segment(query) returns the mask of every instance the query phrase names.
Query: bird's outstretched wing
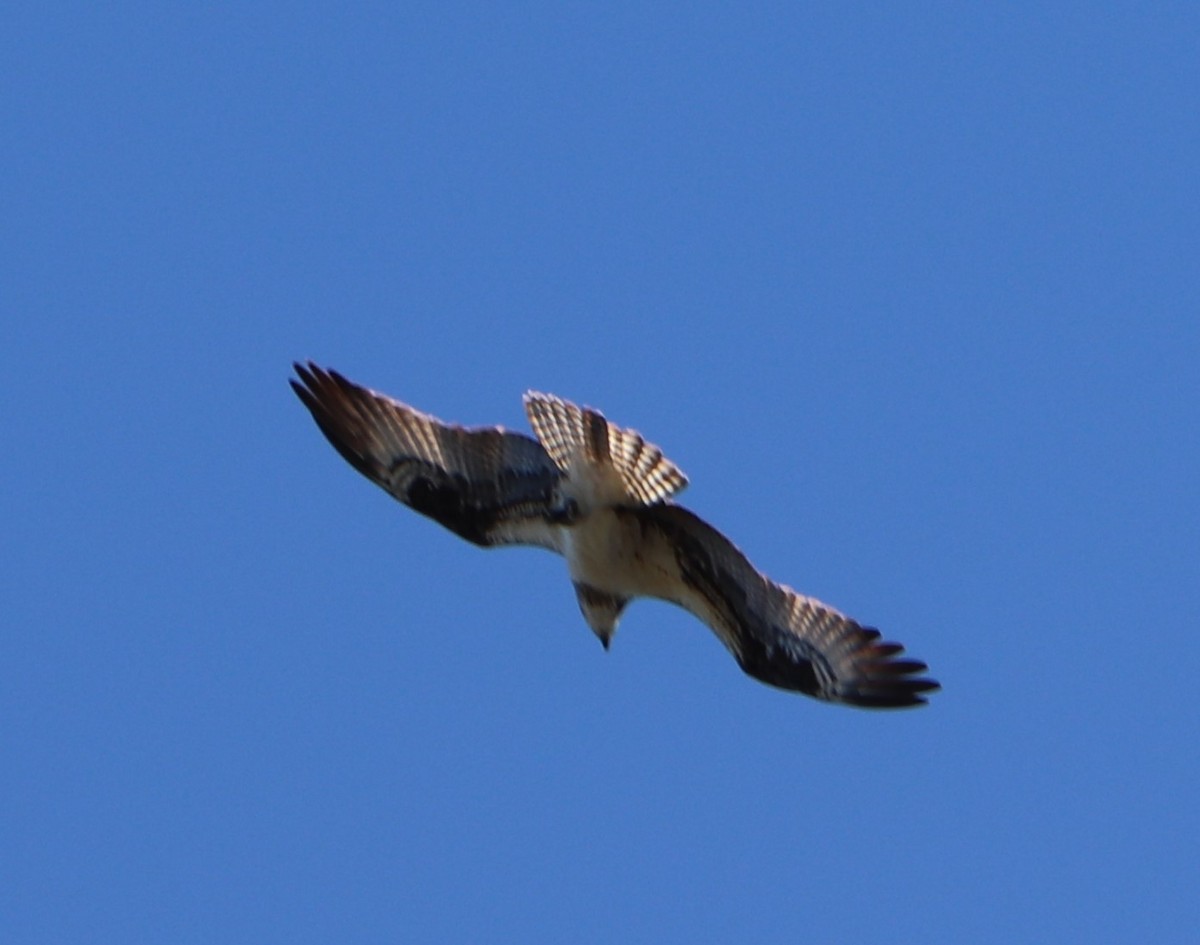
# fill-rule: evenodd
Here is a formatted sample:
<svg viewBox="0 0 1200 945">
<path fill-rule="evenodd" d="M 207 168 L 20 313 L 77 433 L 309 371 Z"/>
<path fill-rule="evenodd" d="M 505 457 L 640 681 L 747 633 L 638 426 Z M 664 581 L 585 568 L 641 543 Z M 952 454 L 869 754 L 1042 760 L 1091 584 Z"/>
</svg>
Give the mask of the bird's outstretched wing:
<svg viewBox="0 0 1200 945">
<path fill-rule="evenodd" d="M 662 501 L 683 490 L 689 482 L 682 471 L 664 455 L 661 449 L 645 440 L 637 431 L 616 426 L 595 409 L 583 408 L 553 395 L 529 391 L 524 396 L 526 413 L 537 438 L 556 464 L 571 479 L 574 490 L 596 506 L 650 504 Z"/>
<path fill-rule="evenodd" d="M 334 371 L 311 364 L 294 366 L 298 377 L 290 383 L 328 440 L 353 467 L 404 503 L 477 545 L 532 544 L 558 551 L 557 529 L 548 522 L 561 472 L 536 439 L 496 427 L 470 428 L 447 424 L 381 394 L 352 383 Z"/>
<path fill-rule="evenodd" d="M 711 627 L 748 675 L 780 688 L 799 691 L 823 700 L 874 708 L 902 707 L 926 703 L 925 694 L 941 687 L 923 675 L 927 668 L 923 662 L 901 657 L 903 646 L 881 640 L 879 630 L 865 627 L 827 606 L 768 579 L 726 537 L 682 506 L 667 504 L 629 509 L 621 513 L 638 517 L 648 554 L 670 573 L 673 599 Z"/>
</svg>

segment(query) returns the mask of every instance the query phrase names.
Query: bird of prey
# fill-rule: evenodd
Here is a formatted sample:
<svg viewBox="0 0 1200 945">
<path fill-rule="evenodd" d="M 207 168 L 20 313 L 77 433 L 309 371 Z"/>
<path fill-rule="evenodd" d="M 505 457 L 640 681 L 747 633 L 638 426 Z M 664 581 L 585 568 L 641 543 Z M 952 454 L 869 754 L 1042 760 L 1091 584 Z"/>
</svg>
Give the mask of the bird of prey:
<svg viewBox="0 0 1200 945">
<path fill-rule="evenodd" d="M 637 596 L 661 599 L 683 607 L 710 627 L 747 674 L 768 684 L 831 702 L 876 709 L 920 705 L 939 684 L 924 676 L 925 663 L 901 657 L 904 649 L 828 606 L 765 577 L 723 534 L 671 499 L 688 484 L 679 468 L 635 431 L 615 426 L 597 411 L 546 394 L 527 392 L 523 404 L 537 439 L 498 427 L 470 428 L 448 424 L 309 362 L 295 365 L 298 378 L 289 382 L 327 439 L 352 466 L 398 500 L 469 541 L 484 547 L 519 544 L 543 547 L 564 556 L 585 621 L 607 649 L 626 605 Z"/>
</svg>

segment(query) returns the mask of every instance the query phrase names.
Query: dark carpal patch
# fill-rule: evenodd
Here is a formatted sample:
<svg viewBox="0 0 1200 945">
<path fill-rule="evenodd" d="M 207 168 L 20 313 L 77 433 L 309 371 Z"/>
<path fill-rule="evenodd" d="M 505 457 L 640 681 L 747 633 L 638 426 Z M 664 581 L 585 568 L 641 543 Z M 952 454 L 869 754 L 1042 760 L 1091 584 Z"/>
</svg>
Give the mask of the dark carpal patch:
<svg viewBox="0 0 1200 945">
<path fill-rule="evenodd" d="M 742 634 L 738 661 L 745 672 L 761 681 L 780 688 L 799 691 L 808 694 L 817 694 L 821 689 L 821 683 L 812 660 L 779 647 L 769 647 L 762 641 L 748 634 Z M 772 632 L 782 637 L 785 631 L 772 627 Z"/>
<path fill-rule="evenodd" d="M 495 511 L 473 506 L 464 501 L 466 485 L 465 481 L 451 481 L 439 483 L 420 475 L 409 485 L 405 497 L 406 503 L 416 511 L 433 519 L 467 540 L 480 545 L 489 545 L 487 534 L 496 521 Z"/>
<path fill-rule="evenodd" d="M 541 516 L 550 522 L 555 520 L 550 504 L 555 479 L 537 470 L 527 473 L 509 470 L 502 473 L 497 480 L 472 481 L 465 476 L 438 469 L 426 464 L 405 459 L 393 464 L 390 474 L 392 483 L 413 477 L 398 495 L 410 507 L 477 545 L 490 546 L 494 540 L 492 532 L 496 525 L 506 520 Z"/>
</svg>

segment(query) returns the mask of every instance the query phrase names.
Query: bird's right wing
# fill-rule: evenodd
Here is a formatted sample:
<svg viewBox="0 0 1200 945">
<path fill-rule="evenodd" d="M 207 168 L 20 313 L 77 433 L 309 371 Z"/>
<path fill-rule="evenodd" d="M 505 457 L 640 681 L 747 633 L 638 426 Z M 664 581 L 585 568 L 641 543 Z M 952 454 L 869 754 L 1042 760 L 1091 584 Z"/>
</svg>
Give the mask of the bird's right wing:
<svg viewBox="0 0 1200 945">
<path fill-rule="evenodd" d="M 299 379 L 289 382 L 331 444 L 357 470 L 404 503 L 477 545 L 532 544 L 559 551 L 558 530 L 549 520 L 561 472 L 535 439 L 496 427 L 471 429 L 447 424 L 381 394 L 352 383 L 334 371 L 311 364 L 294 366 Z"/>
<path fill-rule="evenodd" d="M 666 580 L 655 596 L 663 596 L 683 606 L 711 627 L 747 674 L 774 686 L 801 692 L 823 700 L 873 708 L 890 708 L 926 703 L 925 694 L 941 687 L 924 675 L 926 663 L 901 657 L 903 646 L 881 640 L 879 631 L 862 625 L 829 607 L 766 578 L 727 537 L 682 506 L 666 504 L 625 510 L 620 514 L 636 517 L 641 529 L 645 557 Z"/>
</svg>

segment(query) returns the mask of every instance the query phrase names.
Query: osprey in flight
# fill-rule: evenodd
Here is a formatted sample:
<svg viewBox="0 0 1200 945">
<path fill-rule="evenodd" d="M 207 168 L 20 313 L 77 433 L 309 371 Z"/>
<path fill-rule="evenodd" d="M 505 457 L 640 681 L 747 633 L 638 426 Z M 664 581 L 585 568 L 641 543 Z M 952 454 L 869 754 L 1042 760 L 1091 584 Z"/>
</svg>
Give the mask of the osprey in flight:
<svg viewBox="0 0 1200 945">
<path fill-rule="evenodd" d="M 864 627 L 830 607 L 766 578 L 725 536 L 671 499 L 688 484 L 683 472 L 638 433 L 612 424 L 600 413 L 545 394 L 527 392 L 523 403 L 537 439 L 497 427 L 469 428 L 448 424 L 312 364 L 295 366 L 299 379 L 290 383 L 328 440 L 351 465 L 400 501 L 479 546 L 522 544 L 542 547 L 564 555 L 584 618 L 607 649 L 626 604 L 640 595 L 679 604 L 712 628 L 746 673 L 768 684 L 834 702 L 881 709 L 922 704 L 938 684 L 922 675 L 925 663 L 901 657 L 903 646 L 881 640 L 879 631 Z"/>
</svg>

